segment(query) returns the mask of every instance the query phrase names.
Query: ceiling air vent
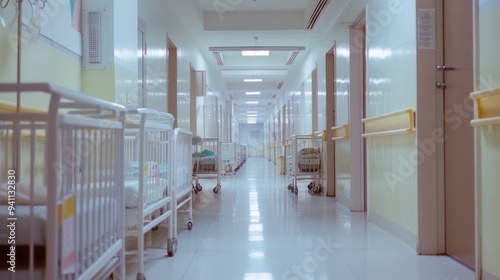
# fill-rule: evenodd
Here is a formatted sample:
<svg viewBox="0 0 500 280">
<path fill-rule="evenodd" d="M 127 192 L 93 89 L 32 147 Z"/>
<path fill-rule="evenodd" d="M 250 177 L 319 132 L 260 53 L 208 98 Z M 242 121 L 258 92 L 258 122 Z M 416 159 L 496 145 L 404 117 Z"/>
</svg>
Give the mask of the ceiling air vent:
<svg viewBox="0 0 500 280">
<path fill-rule="evenodd" d="M 215 58 L 218 65 L 223 65 L 222 54 L 219 52 L 213 52 Z"/>
<path fill-rule="evenodd" d="M 273 94 L 272 97 L 272 99 L 275 99 L 277 96 L 277 94 Z"/>
<path fill-rule="evenodd" d="M 277 89 L 281 89 L 283 85 L 283 82 L 279 82 L 277 86 Z"/>
<path fill-rule="evenodd" d="M 308 30 L 312 30 L 314 27 L 317 21 L 327 5 L 330 1 L 331 0 L 318 0 L 314 9 L 308 21 L 305 29 Z"/>
<path fill-rule="evenodd" d="M 295 51 L 293 52 L 292 52 L 287 62 L 287 66 L 288 65 L 294 64 L 293 63 L 299 52 Z"/>
</svg>

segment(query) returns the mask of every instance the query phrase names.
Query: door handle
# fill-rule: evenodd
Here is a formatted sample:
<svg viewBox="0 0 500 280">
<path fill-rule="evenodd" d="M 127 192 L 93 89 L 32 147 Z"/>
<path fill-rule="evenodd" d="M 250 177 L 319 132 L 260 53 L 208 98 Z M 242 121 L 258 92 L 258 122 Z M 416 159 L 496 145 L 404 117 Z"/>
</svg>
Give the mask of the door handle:
<svg viewBox="0 0 500 280">
<path fill-rule="evenodd" d="M 444 83 L 439 82 L 436 84 L 436 88 L 441 89 L 446 89 L 446 84 Z"/>
<path fill-rule="evenodd" d="M 437 65 L 437 70 L 440 71 L 454 71 L 456 68 L 452 66 L 440 65 L 438 67 Z"/>
</svg>

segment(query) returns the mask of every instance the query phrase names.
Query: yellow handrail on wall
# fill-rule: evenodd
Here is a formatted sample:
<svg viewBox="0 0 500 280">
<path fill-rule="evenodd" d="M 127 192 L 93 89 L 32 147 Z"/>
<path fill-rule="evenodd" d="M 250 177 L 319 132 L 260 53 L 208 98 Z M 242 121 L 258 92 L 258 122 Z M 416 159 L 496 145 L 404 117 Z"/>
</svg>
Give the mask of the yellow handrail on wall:
<svg viewBox="0 0 500 280">
<path fill-rule="evenodd" d="M 341 140 L 348 140 L 349 138 L 349 125 L 347 124 L 343 124 L 345 125 L 336 126 L 331 128 L 333 136 L 333 137 L 330 139 L 334 141 Z"/>
<path fill-rule="evenodd" d="M 475 127 L 491 125 L 500 125 L 500 88 L 493 89 L 474 92 L 470 93 L 470 97 L 474 102 L 474 118 L 471 122 L 471 125 Z"/>
<path fill-rule="evenodd" d="M 364 132 L 361 137 L 372 137 L 394 135 L 411 133 L 415 131 L 414 113 L 413 109 L 408 108 L 408 109 L 401 110 L 381 115 L 375 117 L 367 118 L 363 119 L 362 122 L 364 126 Z"/>
</svg>

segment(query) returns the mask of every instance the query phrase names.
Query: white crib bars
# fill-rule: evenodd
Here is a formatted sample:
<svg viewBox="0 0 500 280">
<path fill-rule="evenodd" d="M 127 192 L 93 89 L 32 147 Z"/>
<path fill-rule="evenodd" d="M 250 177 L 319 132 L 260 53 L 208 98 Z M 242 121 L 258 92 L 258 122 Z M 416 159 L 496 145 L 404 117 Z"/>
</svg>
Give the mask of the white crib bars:
<svg viewBox="0 0 500 280">
<path fill-rule="evenodd" d="M 125 107 L 100 100 L 59 86 L 43 83 L 25 84 L 0 84 L 0 102 L 14 104 L 12 112 L 0 112 L 0 153 L 2 158 L 0 162 L 0 183 L 7 182 L 7 174 L 15 174 L 15 184 L 9 184 L 9 188 L 16 197 L 16 201 L 6 204 L 2 200 L 0 218 L 16 224 L 15 247 L 0 237 L 0 247 L 3 255 L 4 249 L 15 252 L 14 263 L 17 279 L 101 279 L 110 276 L 119 265 L 120 274 L 124 276 L 123 188 L 123 161 L 122 157 Z M 25 110 L 30 105 L 37 105 L 35 110 Z"/>
</svg>

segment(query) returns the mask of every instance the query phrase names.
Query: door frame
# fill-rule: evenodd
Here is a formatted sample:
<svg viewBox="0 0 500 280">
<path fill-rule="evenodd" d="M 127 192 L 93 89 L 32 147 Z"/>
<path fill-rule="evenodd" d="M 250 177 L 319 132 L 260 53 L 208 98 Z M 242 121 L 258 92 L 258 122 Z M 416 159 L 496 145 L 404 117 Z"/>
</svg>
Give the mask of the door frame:
<svg viewBox="0 0 500 280">
<path fill-rule="evenodd" d="M 350 59 L 349 57 L 350 71 L 349 100 L 349 129 L 351 152 L 351 197 L 349 206 L 351 211 L 360 212 L 368 211 L 368 191 L 366 182 L 367 174 L 365 139 L 361 136 L 363 133 L 363 125 L 362 120 L 364 117 L 365 106 L 364 102 L 365 98 L 366 74 L 365 68 L 366 44 L 364 28 L 366 21 L 366 10 L 364 9 L 349 28 Z"/>
<path fill-rule="evenodd" d="M 333 137 L 331 127 L 336 126 L 336 60 L 336 41 L 327 53 L 325 55 L 326 70 L 325 68 L 326 76 L 326 127 L 326 146 L 327 150 L 326 163 L 327 168 L 326 177 L 327 186 L 326 191 L 326 196 L 331 197 L 336 197 L 336 158 L 335 142 L 331 138 Z"/>
</svg>

